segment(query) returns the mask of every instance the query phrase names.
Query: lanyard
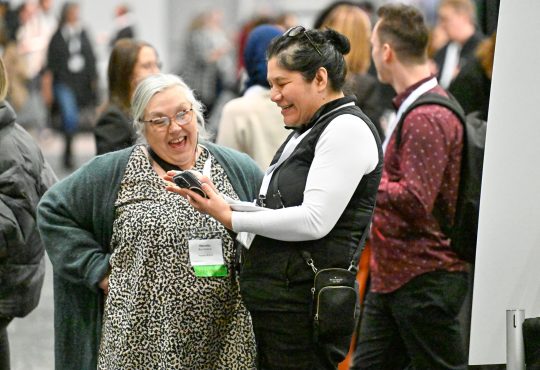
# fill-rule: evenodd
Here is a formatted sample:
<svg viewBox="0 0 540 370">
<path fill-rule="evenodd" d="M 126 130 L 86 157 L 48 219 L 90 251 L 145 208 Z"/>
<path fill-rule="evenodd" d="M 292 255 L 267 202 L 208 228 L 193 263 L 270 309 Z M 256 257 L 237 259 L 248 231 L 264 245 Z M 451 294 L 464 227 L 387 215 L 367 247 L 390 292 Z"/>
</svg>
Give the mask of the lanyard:
<svg viewBox="0 0 540 370">
<path fill-rule="evenodd" d="M 422 95 L 432 89 L 436 87 L 438 83 L 436 77 L 434 77 L 427 81 L 422 84 L 411 93 L 403 102 L 399 108 L 396 115 L 395 119 L 392 121 L 390 123 L 387 130 L 385 140 L 382 145 L 383 151 L 385 151 L 392 134 L 401 118 L 404 112 Z"/>
<path fill-rule="evenodd" d="M 325 117 L 334 112 L 349 106 L 355 106 L 354 102 L 350 102 L 342 105 L 322 115 L 315 123 L 310 129 L 306 130 L 303 134 L 299 135 L 295 132 L 295 136 L 290 139 L 286 145 L 280 157 L 276 163 L 272 165 L 266 170 L 261 186 L 259 193 L 259 199 L 265 199 L 268 189 L 270 182 L 275 171 L 284 161 L 288 159 L 294 150 L 304 138 L 311 131 L 313 127 Z"/>
<path fill-rule="evenodd" d="M 181 169 L 177 166 L 169 163 L 164 160 L 155 153 L 149 145 L 147 148 L 149 154 L 151 158 L 159 164 L 161 168 L 167 172 L 172 170 L 177 171 L 181 171 Z M 208 157 L 205 161 L 202 174 L 207 177 L 211 178 L 212 156 L 209 150 L 200 144 L 200 147 L 206 151 L 208 155 Z"/>
<path fill-rule="evenodd" d="M 210 179 L 211 179 L 212 156 L 209 150 L 203 146 L 201 144 L 201 146 L 208 154 L 208 156 L 204 163 L 203 170 L 202 174 Z"/>
</svg>

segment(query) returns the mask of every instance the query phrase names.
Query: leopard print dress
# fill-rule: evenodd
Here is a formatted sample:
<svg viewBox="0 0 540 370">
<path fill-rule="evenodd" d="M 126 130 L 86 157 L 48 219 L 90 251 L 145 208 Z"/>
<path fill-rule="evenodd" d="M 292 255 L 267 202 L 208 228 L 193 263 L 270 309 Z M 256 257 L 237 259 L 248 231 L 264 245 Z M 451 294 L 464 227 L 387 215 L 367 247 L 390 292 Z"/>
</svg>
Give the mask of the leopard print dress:
<svg viewBox="0 0 540 370">
<path fill-rule="evenodd" d="M 250 316 L 241 299 L 237 280 L 231 277 L 234 254 L 233 241 L 223 226 L 209 216 L 198 213 L 178 194 L 165 191 L 164 182 L 153 169 L 143 148 L 138 146 L 130 157 L 115 205 L 116 214 L 111 245 L 113 252 L 110 260 L 111 270 L 109 285 L 110 290 L 106 301 L 98 367 L 101 369 L 255 369 L 255 343 Z M 211 239 L 218 233 L 223 245 L 223 256 L 229 271 L 229 277 L 197 278 L 190 264 L 188 249 L 188 238 L 202 230 L 211 230 Z M 222 167 L 212 158 L 211 177 L 219 191 L 238 199 Z M 194 168 L 201 172 L 209 152 L 204 149 Z"/>
</svg>

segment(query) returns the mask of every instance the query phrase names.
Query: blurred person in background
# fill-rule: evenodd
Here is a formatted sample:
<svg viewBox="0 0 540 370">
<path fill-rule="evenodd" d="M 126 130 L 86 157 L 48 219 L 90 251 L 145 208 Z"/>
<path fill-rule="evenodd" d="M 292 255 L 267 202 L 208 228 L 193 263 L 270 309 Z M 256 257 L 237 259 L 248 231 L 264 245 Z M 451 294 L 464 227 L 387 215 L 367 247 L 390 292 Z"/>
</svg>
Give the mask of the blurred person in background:
<svg viewBox="0 0 540 370">
<path fill-rule="evenodd" d="M 249 19 L 243 23 L 238 33 L 237 40 L 236 50 L 237 54 L 236 61 L 236 69 L 238 81 L 238 91 L 243 91 L 246 77 L 245 74 L 244 49 L 249 35 L 254 28 L 261 25 L 266 24 L 274 24 L 274 18 L 268 15 L 262 14 L 261 15 L 257 15 Z"/>
<path fill-rule="evenodd" d="M 41 130 L 46 126 L 47 118 L 47 109 L 44 103 L 41 93 L 41 80 L 46 60 L 48 45 L 57 27 L 57 22 L 52 11 L 52 0 L 40 0 L 38 4 L 35 0 L 28 0 L 21 5 L 19 16 L 20 20 L 20 25 L 16 34 L 17 46 L 17 50 L 20 56 L 24 61 L 24 65 L 26 69 L 26 83 L 28 92 L 28 96 L 24 105 L 18 112 L 19 122 L 26 127 Z"/>
<path fill-rule="evenodd" d="M 125 3 L 119 5 L 115 7 L 114 28 L 114 32 L 110 40 L 109 44 L 112 49 L 116 42 L 121 39 L 126 38 L 132 39 L 136 37 L 136 33 L 134 21 L 129 5 Z"/>
<path fill-rule="evenodd" d="M 238 150 L 247 154 L 257 162 L 261 169 L 265 170 L 269 165 L 275 153 L 289 133 L 284 127 L 283 118 L 278 107 L 270 100 L 270 91 L 267 76 L 267 67 L 266 50 L 273 38 L 282 35 L 282 29 L 272 25 L 261 25 L 254 28 L 249 35 L 244 50 L 243 58 L 247 74 L 247 78 L 243 95 L 226 103 L 223 109 L 218 129 L 217 143 Z"/>
<path fill-rule="evenodd" d="M 61 128 L 65 141 L 65 148 L 63 158 L 63 163 L 66 168 L 74 167 L 72 152 L 72 143 L 73 137 L 78 130 L 83 109 L 94 111 L 97 100 L 96 92 L 97 86 L 97 76 L 95 55 L 87 33 L 80 22 L 79 15 L 80 8 L 78 4 L 71 2 L 65 2 L 62 8 L 58 29 L 53 36 L 48 47 L 46 71 L 43 78 L 43 92 L 45 101 L 50 108 L 54 103 L 59 112 L 61 123 Z"/>
<path fill-rule="evenodd" d="M 219 10 L 210 10 L 199 15 L 192 21 L 188 31 L 186 45 L 182 50 L 184 59 L 179 73 L 185 80 L 188 85 L 192 87 L 206 108 L 205 117 L 210 117 L 221 93 L 235 84 L 236 76 L 234 66 L 232 45 L 223 27 L 223 12 Z"/>
<path fill-rule="evenodd" d="M 456 77 L 452 82 L 448 90 L 458 101 L 463 108 L 466 114 L 473 112 L 478 111 L 480 119 L 487 120 L 488 116 L 489 105 L 491 86 L 496 38 L 496 31 L 491 36 L 480 43 L 477 48 L 474 57 L 465 64 L 463 66 Z"/>
<path fill-rule="evenodd" d="M 94 131 L 97 155 L 125 148 L 135 144 L 137 137 L 130 112 L 132 95 L 138 83 L 150 74 L 160 73 L 160 63 L 156 50 L 147 42 L 127 38 L 118 40 L 110 54 L 108 69 L 108 84 L 109 98 L 104 110 L 99 117 Z"/>
<path fill-rule="evenodd" d="M 443 48 L 448 42 L 448 36 L 446 32 L 443 28 L 440 23 L 436 23 L 429 31 L 429 38 L 427 54 L 428 54 L 428 61 L 430 65 L 431 72 L 435 75 L 437 75 L 439 68 L 436 63 L 434 59 L 437 52 Z"/>
<path fill-rule="evenodd" d="M 3 61 L 0 57 L 0 283 L 0 370 L 10 370 L 10 357 L 7 327 L 14 317 L 25 317 L 38 305 L 45 272 L 44 249 L 37 229 L 35 209 L 41 197 L 52 184 L 56 181 L 56 177 L 46 162 L 36 142 L 16 121 L 16 114 L 5 99 L 8 85 L 6 70 Z"/>
<path fill-rule="evenodd" d="M 159 74 L 149 76 L 138 84 L 132 99 L 131 116 L 145 143 L 96 157 L 47 192 L 38 209 L 39 228 L 54 270 L 55 330 L 55 361 L 56 369 L 253 369 L 255 362 L 255 343 L 250 316 L 241 298 L 237 279 L 234 274 L 236 248 L 232 235 L 216 221 L 195 211 L 183 198 L 166 190 L 167 183 L 162 178 L 168 170 L 195 170 L 211 176 L 219 191 L 235 199 L 252 200 L 263 174 L 247 155 L 202 140 L 204 133 L 203 107 L 189 87 L 178 76 Z M 216 260 L 209 260 L 197 252 L 199 246 L 203 250 L 208 239 L 213 239 Z"/>
<path fill-rule="evenodd" d="M 56 30 L 58 23 L 57 18 L 53 11 L 53 0 L 39 0 L 37 12 L 37 16 L 42 24 L 44 24 L 44 28 L 48 34 L 48 38 L 50 39 Z M 45 61 L 46 53 L 46 48 L 44 54 L 43 62 Z"/>
<path fill-rule="evenodd" d="M 6 72 L 9 77 L 9 84 L 6 97 L 15 111 L 20 113 L 27 104 L 29 95 L 27 74 L 26 61 L 19 53 L 16 37 L 20 24 L 19 13 L 24 10 L 26 4 L 22 4 L 16 9 L 8 9 L 5 21 L 5 35 L 4 44 L 2 44 L 3 50 L 2 57 L 4 61 Z"/>
<path fill-rule="evenodd" d="M 449 42 L 436 53 L 434 57 L 438 70 L 438 79 L 440 84 L 443 88 L 447 89 L 463 65 L 468 61 L 474 57 L 475 50 L 484 36 L 477 29 L 475 24 L 476 18 L 475 8 L 472 0 L 443 0 L 439 3 L 438 14 L 438 21 L 442 29 L 446 32 Z"/>
<path fill-rule="evenodd" d="M 371 61 L 370 45 L 371 23 L 368 14 L 357 5 L 343 4 L 333 8 L 321 22 L 321 29 L 328 28 L 333 29 L 346 36 L 351 44 L 351 52 L 345 56 L 347 67 L 347 74 L 344 92 L 356 96 L 359 106 L 362 110 L 371 120 L 377 129 L 381 138 L 384 138 L 384 134 L 380 124 L 380 119 L 385 108 L 381 103 L 381 96 L 380 85 L 376 77 L 368 73 Z"/>
</svg>

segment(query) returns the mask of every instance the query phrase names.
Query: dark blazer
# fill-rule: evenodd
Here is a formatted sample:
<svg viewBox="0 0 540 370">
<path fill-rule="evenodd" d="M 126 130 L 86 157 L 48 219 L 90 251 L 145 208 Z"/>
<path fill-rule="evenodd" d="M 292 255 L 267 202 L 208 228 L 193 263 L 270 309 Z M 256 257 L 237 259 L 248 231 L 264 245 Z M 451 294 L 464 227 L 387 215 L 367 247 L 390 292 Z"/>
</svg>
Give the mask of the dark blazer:
<svg viewBox="0 0 540 370">
<path fill-rule="evenodd" d="M 463 66 L 456 77 L 449 86 L 448 91 L 456 98 L 463 108 L 466 114 L 476 111 L 480 111 L 480 118 L 487 120 L 491 86 L 491 80 L 486 74 L 479 62 L 477 58 L 473 58 Z"/>
</svg>

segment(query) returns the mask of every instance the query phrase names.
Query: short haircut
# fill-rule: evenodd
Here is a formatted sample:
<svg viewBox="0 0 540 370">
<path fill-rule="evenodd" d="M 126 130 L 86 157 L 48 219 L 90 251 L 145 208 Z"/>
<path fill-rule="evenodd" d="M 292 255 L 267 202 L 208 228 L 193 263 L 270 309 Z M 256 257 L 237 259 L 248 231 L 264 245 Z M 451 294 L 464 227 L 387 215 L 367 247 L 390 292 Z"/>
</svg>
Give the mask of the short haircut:
<svg viewBox="0 0 540 370">
<path fill-rule="evenodd" d="M 0 101 L 2 101 L 6 98 L 8 87 L 8 78 L 7 73 L 3 59 L 3 58 L 0 57 Z"/>
<path fill-rule="evenodd" d="M 358 73 L 362 74 L 367 72 L 369 68 L 371 59 L 370 48 L 371 22 L 367 13 L 356 5 L 342 4 L 334 8 L 326 17 L 322 22 L 320 29 L 328 28 L 332 29 L 344 35 L 348 38 L 351 45 L 351 51 L 345 57 L 346 64 L 350 73 Z"/>
<path fill-rule="evenodd" d="M 119 40 L 115 43 L 110 55 L 108 67 L 108 80 L 109 98 L 110 102 L 118 106 L 126 112 L 129 112 L 130 106 L 130 101 L 132 93 L 132 84 L 133 74 L 140 50 L 144 47 L 149 47 L 155 50 L 151 45 L 143 41 L 138 41 L 133 39 L 125 38 Z"/>
<path fill-rule="evenodd" d="M 377 13 L 380 19 L 377 31 L 380 44 L 388 43 L 392 47 L 400 61 L 407 64 L 418 64 L 426 62 L 427 58 L 427 49 L 429 37 L 429 31 L 425 23 L 423 15 L 420 10 L 412 6 L 401 4 L 388 4 L 379 8 Z"/>
<path fill-rule="evenodd" d="M 471 0 L 441 0 L 438 7 L 439 9 L 447 6 L 452 8 L 456 11 L 460 13 L 464 13 L 468 15 L 472 23 L 474 23 L 476 18 L 476 10 L 474 5 Z"/>
<path fill-rule="evenodd" d="M 178 76 L 171 74 L 161 74 L 151 75 L 142 80 L 137 86 L 133 95 L 131 102 L 131 111 L 133 119 L 133 123 L 137 132 L 140 136 L 145 137 L 145 129 L 146 125 L 142 122 L 145 111 L 151 99 L 158 93 L 174 87 L 180 87 L 187 99 L 192 104 L 192 108 L 195 113 L 199 127 L 199 135 L 204 138 L 206 137 L 204 116 L 203 115 L 203 106 L 201 102 L 197 100 L 192 89 Z"/>
<path fill-rule="evenodd" d="M 313 80 L 320 67 L 327 69 L 329 84 L 333 91 L 341 91 L 344 84 L 347 71 L 346 63 L 344 57 L 350 50 L 350 44 L 347 38 L 334 30 L 307 30 L 296 36 L 290 37 L 288 32 L 274 39 L 269 46 L 267 53 L 268 60 L 275 57 L 279 65 L 288 70 L 301 73 L 304 79 L 309 82 Z"/>
</svg>

